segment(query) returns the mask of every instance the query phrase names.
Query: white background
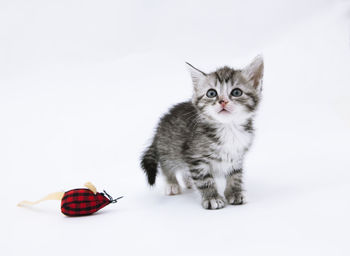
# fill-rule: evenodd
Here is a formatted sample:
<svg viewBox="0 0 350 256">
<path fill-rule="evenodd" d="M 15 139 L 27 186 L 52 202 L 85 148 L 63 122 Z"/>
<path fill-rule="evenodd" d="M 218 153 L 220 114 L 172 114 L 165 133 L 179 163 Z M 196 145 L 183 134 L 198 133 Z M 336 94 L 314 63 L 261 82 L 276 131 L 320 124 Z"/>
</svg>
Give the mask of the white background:
<svg viewBox="0 0 350 256">
<path fill-rule="evenodd" d="M 311 0 L 255 1 L 74 1 L 70 0 L 48 1 L 0 0 L 0 166 L 1 178 L 0 245 L 1 255 L 287 255 L 349 255 L 350 177 L 349 149 L 350 139 L 350 28 L 350 1 Z M 180 196 L 166 197 L 163 192 L 164 184 L 160 176 L 154 189 L 149 189 L 139 165 L 139 157 L 152 135 L 158 119 L 171 105 L 188 99 L 191 95 L 191 80 L 184 64 L 185 60 L 205 71 L 211 71 L 220 66 L 244 67 L 256 54 L 263 54 L 265 59 L 264 97 L 256 123 L 258 136 L 245 164 L 245 181 L 247 204 L 215 211 L 202 210 L 198 193 L 186 190 Z M 114 196 L 126 196 L 114 205 L 110 205 L 90 217 L 70 218 L 61 215 L 58 201 L 46 202 L 31 208 L 17 208 L 16 203 L 24 199 L 37 200 L 48 193 L 81 187 L 85 181 L 92 181 L 100 191 L 104 189 Z"/>
</svg>

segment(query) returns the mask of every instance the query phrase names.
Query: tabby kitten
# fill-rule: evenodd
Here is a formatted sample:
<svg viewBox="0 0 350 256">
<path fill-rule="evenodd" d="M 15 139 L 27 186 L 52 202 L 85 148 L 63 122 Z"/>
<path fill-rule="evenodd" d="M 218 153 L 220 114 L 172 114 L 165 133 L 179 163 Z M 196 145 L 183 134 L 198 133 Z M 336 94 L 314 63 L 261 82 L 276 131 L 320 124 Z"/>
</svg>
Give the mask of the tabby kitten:
<svg viewBox="0 0 350 256">
<path fill-rule="evenodd" d="M 182 171 L 185 185 L 190 189 L 193 185 L 200 192 L 202 199 L 202 206 L 206 209 L 219 209 L 225 206 L 224 198 L 218 193 L 214 177 L 223 174 L 226 178 L 226 187 L 224 193 L 227 203 L 235 205 L 243 204 L 242 183 L 242 166 L 245 155 L 251 145 L 254 136 L 253 121 L 261 96 L 263 72 L 263 57 L 257 56 L 245 69 L 237 70 L 225 66 L 211 73 L 205 73 L 187 63 L 190 70 L 194 89 L 192 100 L 175 105 L 166 115 L 161 118 L 151 145 L 147 148 L 142 157 L 141 166 L 147 175 L 149 184 L 154 185 L 159 164 L 167 182 L 166 194 L 171 195 L 179 194 L 181 190 L 176 175 L 177 171 Z"/>
</svg>

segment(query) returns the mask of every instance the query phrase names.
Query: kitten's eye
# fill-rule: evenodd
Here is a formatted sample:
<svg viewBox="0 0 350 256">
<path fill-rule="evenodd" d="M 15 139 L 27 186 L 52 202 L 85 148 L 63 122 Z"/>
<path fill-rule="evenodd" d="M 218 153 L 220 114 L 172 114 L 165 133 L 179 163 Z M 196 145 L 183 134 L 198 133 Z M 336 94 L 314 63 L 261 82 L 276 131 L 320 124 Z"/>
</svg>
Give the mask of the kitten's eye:
<svg viewBox="0 0 350 256">
<path fill-rule="evenodd" d="M 209 98 L 213 98 L 217 96 L 217 94 L 216 90 L 212 89 L 209 89 L 206 94 L 207 97 Z"/>
<path fill-rule="evenodd" d="M 231 95 L 235 97 L 240 97 L 243 93 L 241 89 L 237 88 L 236 88 L 231 91 Z"/>
</svg>

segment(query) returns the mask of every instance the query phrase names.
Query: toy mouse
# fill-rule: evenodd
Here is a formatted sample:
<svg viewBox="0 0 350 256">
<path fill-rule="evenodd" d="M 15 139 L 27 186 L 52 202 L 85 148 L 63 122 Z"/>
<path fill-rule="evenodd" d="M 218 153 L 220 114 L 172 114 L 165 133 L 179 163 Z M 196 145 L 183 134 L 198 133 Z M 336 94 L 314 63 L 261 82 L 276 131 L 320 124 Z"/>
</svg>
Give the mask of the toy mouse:
<svg viewBox="0 0 350 256">
<path fill-rule="evenodd" d="M 104 191 L 101 193 L 97 192 L 96 187 L 92 183 L 88 182 L 83 185 L 87 188 L 82 188 L 70 190 L 66 192 L 58 192 L 52 193 L 41 199 L 35 202 L 25 201 L 20 202 L 18 205 L 19 206 L 33 205 L 47 200 L 61 200 L 61 212 L 68 216 L 83 216 L 92 214 L 111 203 L 116 203 L 121 197 L 114 199 L 108 194 Z"/>
</svg>

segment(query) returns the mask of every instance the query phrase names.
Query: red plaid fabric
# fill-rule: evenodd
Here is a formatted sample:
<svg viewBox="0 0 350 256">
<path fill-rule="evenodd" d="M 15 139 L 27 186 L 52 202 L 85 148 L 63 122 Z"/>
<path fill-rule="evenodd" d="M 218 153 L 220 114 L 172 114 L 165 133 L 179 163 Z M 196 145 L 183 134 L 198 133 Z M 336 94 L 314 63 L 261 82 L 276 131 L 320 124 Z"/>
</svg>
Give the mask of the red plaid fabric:
<svg viewBox="0 0 350 256">
<path fill-rule="evenodd" d="M 62 213 L 68 216 L 82 216 L 91 214 L 111 203 L 113 201 L 108 198 L 102 193 L 98 193 L 94 194 L 91 190 L 82 188 L 83 189 L 75 189 L 65 192 L 61 202 L 61 209 Z"/>
</svg>

